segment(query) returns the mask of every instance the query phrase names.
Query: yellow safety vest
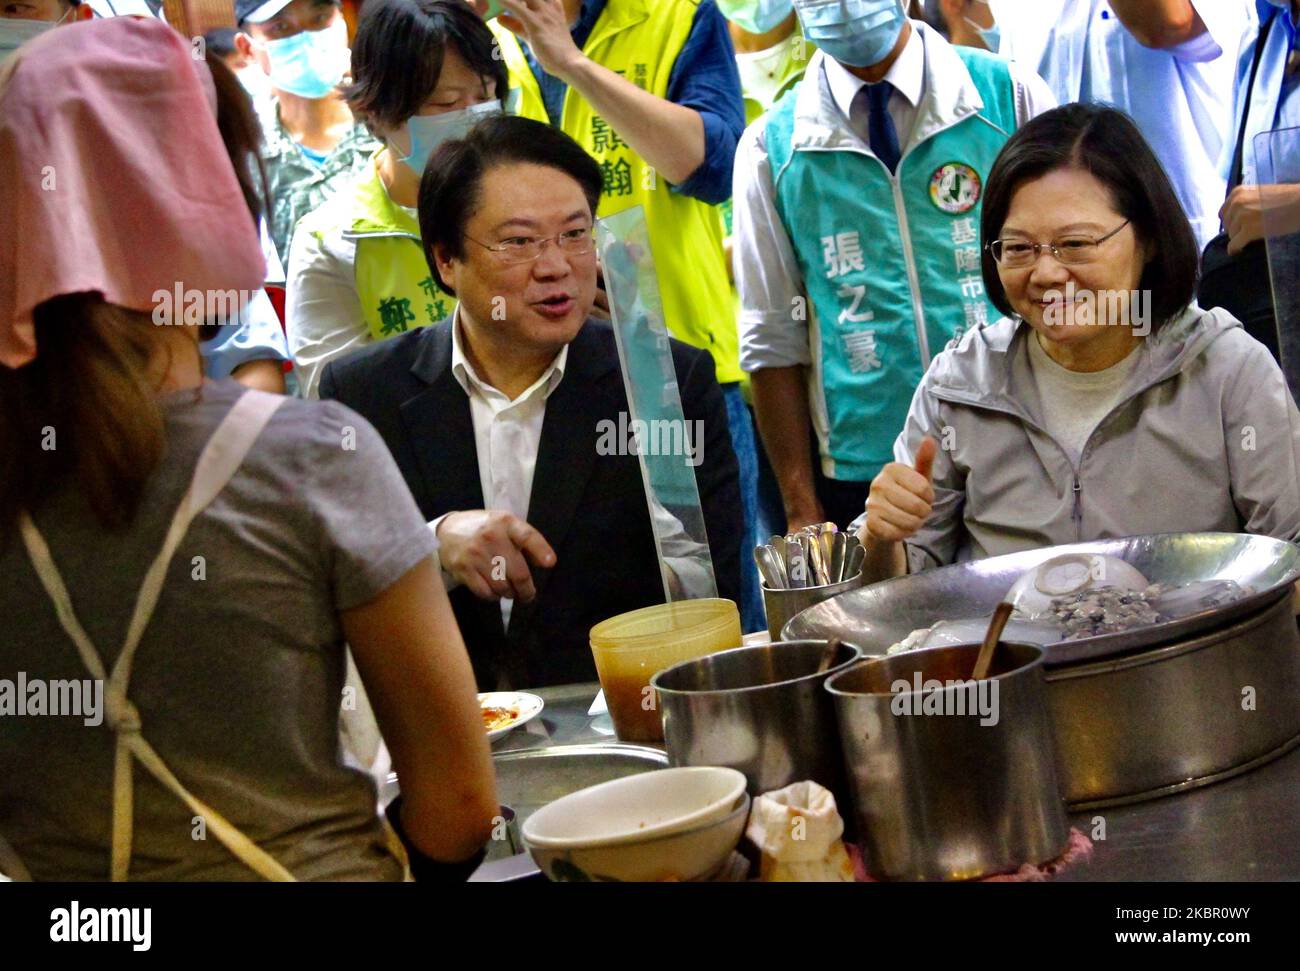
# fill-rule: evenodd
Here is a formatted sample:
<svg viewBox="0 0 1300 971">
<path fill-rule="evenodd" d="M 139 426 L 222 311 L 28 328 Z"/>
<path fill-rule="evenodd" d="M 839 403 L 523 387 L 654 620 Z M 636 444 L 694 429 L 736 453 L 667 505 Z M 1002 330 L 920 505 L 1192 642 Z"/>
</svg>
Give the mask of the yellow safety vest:
<svg viewBox="0 0 1300 971">
<path fill-rule="evenodd" d="M 418 222 L 404 209 L 392 201 L 378 175 L 377 151 L 350 190 L 340 193 L 323 208 L 304 218 L 302 228 L 322 239 L 334 231 L 355 242 L 354 280 L 366 328 L 372 340 L 381 340 L 415 328 L 439 322 L 450 314 L 457 301 L 438 289 L 423 250 Z"/>
<path fill-rule="evenodd" d="M 606 217 L 640 204 L 644 209 L 668 329 L 674 337 L 713 354 L 718 382 L 739 382 L 738 335 L 722 246 L 723 229 L 718 207 L 672 191 L 667 183 L 571 87 L 567 90 L 559 127 L 598 161 L 604 176 L 604 194 L 596 217 Z M 684 0 L 611 0 L 596 22 L 583 51 L 592 61 L 616 72 L 652 94 L 666 99 L 672 69 L 689 35 L 698 4 Z M 490 23 L 509 71 L 511 87 L 520 89 L 518 114 L 551 124 L 537 83 L 517 38 L 495 20 Z"/>
</svg>

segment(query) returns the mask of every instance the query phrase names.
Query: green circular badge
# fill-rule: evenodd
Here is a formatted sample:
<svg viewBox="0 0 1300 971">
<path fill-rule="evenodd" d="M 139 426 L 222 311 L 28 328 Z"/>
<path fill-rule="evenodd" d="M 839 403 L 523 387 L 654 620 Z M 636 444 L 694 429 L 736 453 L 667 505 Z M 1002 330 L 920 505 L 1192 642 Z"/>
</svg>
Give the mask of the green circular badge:
<svg viewBox="0 0 1300 971">
<path fill-rule="evenodd" d="M 935 206 L 945 213 L 958 214 L 969 212 L 978 203 L 982 189 L 982 184 L 978 173 L 970 166 L 957 162 L 950 162 L 937 169 L 932 175 L 929 185 L 929 195 Z"/>
</svg>

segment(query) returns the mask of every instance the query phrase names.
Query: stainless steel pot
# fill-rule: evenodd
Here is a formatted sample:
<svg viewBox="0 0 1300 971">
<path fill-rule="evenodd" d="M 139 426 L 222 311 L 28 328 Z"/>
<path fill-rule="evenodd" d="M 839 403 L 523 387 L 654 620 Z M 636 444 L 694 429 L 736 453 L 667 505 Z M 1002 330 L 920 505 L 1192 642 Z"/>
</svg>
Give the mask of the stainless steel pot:
<svg viewBox="0 0 1300 971">
<path fill-rule="evenodd" d="M 1123 657 L 1047 669 L 1048 704 L 1055 730 L 1064 795 L 1074 810 L 1140 801 L 1237 775 L 1288 750 L 1300 740 L 1300 640 L 1288 590 L 1263 610 L 1209 633 Z"/>
<path fill-rule="evenodd" d="M 842 643 L 826 673 L 815 673 L 826 646 L 826 641 L 796 641 L 743 647 L 688 661 L 658 673 L 650 682 L 659 693 L 668 758 L 672 765 L 730 766 L 745 774 L 751 796 L 778 789 L 796 781 L 813 780 L 832 791 L 847 818 L 847 796 L 833 705 L 823 686 L 827 678 L 861 658 L 859 649 Z"/>
<path fill-rule="evenodd" d="M 828 680 L 825 691 L 834 698 L 861 844 L 868 869 L 875 877 L 898 880 L 950 880 L 973 879 L 1055 859 L 1067 845 L 1068 829 L 1064 806 L 1058 789 L 1051 728 L 1046 709 L 1041 647 L 1002 643 L 989 678 L 977 682 L 969 680 L 980 645 L 962 645 L 868 659 Z"/>
</svg>

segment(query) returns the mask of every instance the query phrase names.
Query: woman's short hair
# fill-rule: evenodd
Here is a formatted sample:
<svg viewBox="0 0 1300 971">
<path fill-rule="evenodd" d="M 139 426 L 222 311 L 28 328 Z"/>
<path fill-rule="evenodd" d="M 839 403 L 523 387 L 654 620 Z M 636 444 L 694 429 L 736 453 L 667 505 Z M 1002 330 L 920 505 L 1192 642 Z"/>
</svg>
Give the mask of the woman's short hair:
<svg viewBox="0 0 1300 971">
<path fill-rule="evenodd" d="M 576 141 L 552 126 L 526 118 L 508 115 L 493 115 L 475 125 L 464 138 L 446 142 L 435 151 L 426 166 L 420 185 L 418 208 L 421 237 L 430 266 L 434 265 L 433 248 L 440 244 L 453 258 L 464 259 L 464 229 L 479 204 L 481 183 L 486 171 L 498 165 L 526 163 L 550 167 L 565 173 L 579 183 L 594 217 L 604 185 L 600 166 Z M 454 291 L 435 271 L 434 278 L 443 291 L 454 296 Z"/>
<path fill-rule="evenodd" d="M 447 48 L 452 47 L 475 74 L 496 84 L 496 96 L 504 101 L 509 84 L 508 72 L 491 31 L 464 0 L 369 0 L 362 9 L 351 51 L 352 81 L 341 88 L 343 98 L 357 115 L 393 127 L 399 126 L 418 112 L 438 85 Z"/>
<path fill-rule="evenodd" d="M 1154 330 L 1182 312 L 1193 300 L 1200 254 L 1190 224 L 1163 167 L 1131 118 L 1123 112 L 1110 107 L 1077 103 L 1055 108 L 1029 121 L 1010 138 L 994 162 L 988 177 L 981 216 L 982 274 L 987 294 L 996 307 L 1009 317 L 1014 313 L 1003 288 L 988 244 L 1000 235 L 1015 192 L 1027 182 L 1062 168 L 1076 168 L 1089 173 L 1107 187 L 1117 211 L 1129 221 L 1139 239 L 1155 250 L 1151 260 L 1144 267 L 1138 287 L 1151 293 Z"/>
</svg>

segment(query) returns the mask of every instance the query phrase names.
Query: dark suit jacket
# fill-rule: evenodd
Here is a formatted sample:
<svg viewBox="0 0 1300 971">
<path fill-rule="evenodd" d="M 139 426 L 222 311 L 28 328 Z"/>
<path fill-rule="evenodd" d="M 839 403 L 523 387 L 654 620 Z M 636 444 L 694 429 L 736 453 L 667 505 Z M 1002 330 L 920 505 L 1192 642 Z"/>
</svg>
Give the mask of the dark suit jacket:
<svg viewBox="0 0 1300 971">
<path fill-rule="evenodd" d="M 638 456 L 597 454 L 598 423 L 607 418 L 616 423 L 628 406 L 613 333 L 608 324 L 589 319 L 570 346 L 564 376 L 547 401 L 527 519 L 553 547 L 558 559 L 553 569 L 532 568 L 538 595 L 534 602 L 514 604 L 508 631 L 504 629 L 498 601 L 481 601 L 463 586 L 452 591 L 451 600 L 482 691 L 495 689 L 501 673 L 518 689 L 596 679 L 588 635 L 591 627 L 610 616 L 665 600 Z M 453 511 L 484 508 L 469 401 L 453 374 L 450 320 L 379 343 L 325 367 L 320 384 L 320 397 L 338 399 L 370 421 L 384 438 L 426 520 Z M 742 515 L 737 463 L 732 448 L 724 401 L 709 353 L 672 341 L 672 351 L 685 419 L 704 421 L 703 460 L 695 469 L 719 595 L 739 602 Z"/>
</svg>

